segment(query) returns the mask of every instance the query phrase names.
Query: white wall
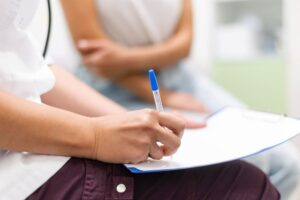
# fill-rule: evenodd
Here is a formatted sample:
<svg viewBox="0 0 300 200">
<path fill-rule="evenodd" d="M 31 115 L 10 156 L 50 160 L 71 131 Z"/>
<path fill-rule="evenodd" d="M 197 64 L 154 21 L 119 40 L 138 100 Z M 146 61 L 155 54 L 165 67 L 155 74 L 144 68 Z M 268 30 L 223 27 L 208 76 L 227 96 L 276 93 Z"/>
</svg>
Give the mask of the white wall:
<svg viewBox="0 0 300 200">
<path fill-rule="evenodd" d="M 194 11 L 195 27 L 194 40 L 194 44 L 191 57 L 196 62 L 197 66 L 195 70 L 199 73 L 204 72 L 208 74 L 211 72 L 213 58 L 215 34 L 216 17 L 215 12 L 216 11 L 215 6 L 215 0 L 193 0 Z"/>
<path fill-rule="evenodd" d="M 287 75 L 288 81 L 287 85 L 288 97 L 289 114 L 300 116 L 300 20 L 299 22 L 300 16 L 300 0 L 284 0 L 284 21 L 285 39 L 284 37 L 286 47 L 285 52 L 286 57 L 288 65 L 288 71 Z"/>
</svg>

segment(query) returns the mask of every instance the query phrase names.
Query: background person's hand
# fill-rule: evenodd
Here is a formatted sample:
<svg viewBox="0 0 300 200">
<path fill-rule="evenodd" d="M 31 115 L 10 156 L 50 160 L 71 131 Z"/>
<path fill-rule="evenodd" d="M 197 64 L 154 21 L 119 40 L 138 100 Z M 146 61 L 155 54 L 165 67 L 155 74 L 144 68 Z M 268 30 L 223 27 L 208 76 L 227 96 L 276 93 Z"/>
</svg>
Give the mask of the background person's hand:
<svg viewBox="0 0 300 200">
<path fill-rule="evenodd" d="M 186 123 L 184 124 L 186 124 L 185 128 L 190 129 L 196 129 L 205 128 L 207 124 L 206 125 L 206 121 L 202 120 L 196 120 L 188 116 L 184 116 L 186 115 L 184 114 L 179 111 L 174 110 L 173 113 L 179 117 L 183 118 L 184 119 Z"/>
<path fill-rule="evenodd" d="M 95 152 L 94 158 L 101 161 L 112 163 L 138 163 L 146 160 L 149 156 L 155 159 L 160 159 L 164 156 L 171 155 L 176 152 L 179 147 L 185 126 L 185 120 L 178 116 L 166 113 L 161 113 L 147 109 L 138 111 L 130 112 L 119 115 L 107 116 L 93 119 L 92 124 L 94 128 L 95 138 Z M 161 142 L 162 146 L 158 146 L 157 142 Z"/>
<path fill-rule="evenodd" d="M 83 57 L 83 61 L 87 66 L 91 70 L 95 73 L 105 78 L 110 79 L 115 79 L 127 73 L 128 73 L 128 68 L 130 65 L 129 61 L 129 57 L 130 57 L 128 48 L 124 46 L 115 43 L 111 41 L 102 39 L 103 40 L 81 40 L 78 44 L 79 49 L 82 53 Z"/>
<path fill-rule="evenodd" d="M 165 89 L 165 91 L 161 93 L 163 98 L 162 100 L 165 106 L 168 107 L 180 110 L 190 111 L 194 112 L 198 112 L 203 114 L 207 114 L 208 112 L 204 106 L 200 103 L 201 102 L 191 95 L 187 93 L 178 92 L 174 92 L 166 91 Z"/>
</svg>

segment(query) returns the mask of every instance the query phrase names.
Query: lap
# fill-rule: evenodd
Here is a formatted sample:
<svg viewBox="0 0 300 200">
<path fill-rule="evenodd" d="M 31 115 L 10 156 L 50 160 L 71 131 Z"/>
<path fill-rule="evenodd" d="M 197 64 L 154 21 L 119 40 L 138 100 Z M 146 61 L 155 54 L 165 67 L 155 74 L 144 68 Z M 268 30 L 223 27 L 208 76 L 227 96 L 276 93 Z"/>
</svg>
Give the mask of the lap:
<svg viewBox="0 0 300 200">
<path fill-rule="evenodd" d="M 126 168 L 121 165 L 107 164 L 95 161 L 73 158 L 55 175 L 28 198 L 29 200 L 40 199 L 127 199 L 142 199 L 144 200 L 151 199 L 243 199 L 247 200 L 266 199 L 270 200 L 275 199 L 279 199 L 279 194 L 269 181 L 267 177 L 259 170 L 251 165 L 241 161 L 236 161 L 222 164 L 199 168 L 161 173 L 137 174 L 131 174 Z"/>
</svg>

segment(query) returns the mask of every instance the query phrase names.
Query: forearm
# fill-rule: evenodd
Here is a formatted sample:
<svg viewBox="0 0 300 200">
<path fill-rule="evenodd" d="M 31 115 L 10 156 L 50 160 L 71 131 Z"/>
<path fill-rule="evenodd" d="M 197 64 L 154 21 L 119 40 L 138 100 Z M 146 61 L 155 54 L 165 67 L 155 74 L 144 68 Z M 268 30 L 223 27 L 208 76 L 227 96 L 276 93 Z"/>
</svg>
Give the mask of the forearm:
<svg viewBox="0 0 300 200">
<path fill-rule="evenodd" d="M 56 78 L 56 83 L 54 88 L 49 92 L 43 95 L 42 98 L 43 103 L 49 105 L 76 113 L 86 116 L 94 117 L 109 114 L 124 112 L 125 110 L 124 108 L 108 99 L 89 87 L 79 80 L 67 72 L 63 70 L 56 66 L 50 66 Z"/>
<path fill-rule="evenodd" d="M 145 101 L 149 102 L 150 103 L 154 103 L 153 95 L 152 92 L 148 77 L 141 74 L 130 74 L 130 75 L 123 77 L 122 78 L 117 80 L 117 83 L 122 87 L 130 91 L 137 96 Z M 167 104 L 168 106 L 168 97 L 174 93 L 175 92 L 170 91 L 163 88 L 160 88 L 160 94 L 163 102 Z"/>
<path fill-rule="evenodd" d="M 160 44 L 149 46 L 150 47 L 134 48 L 131 53 L 134 63 L 133 67 L 138 68 L 146 68 L 150 66 L 154 68 L 158 69 L 166 67 L 171 64 L 178 62 L 179 60 L 188 56 L 191 48 L 193 37 L 193 22 L 192 5 L 191 0 L 182 0 L 183 2 L 182 14 L 180 19 L 176 30 L 173 36 L 169 38 L 170 39 Z"/>
<path fill-rule="evenodd" d="M 105 33 L 99 28 L 100 24 L 98 23 L 100 23 L 97 18 L 97 14 L 95 2 L 94 0 L 84 0 L 86 1 L 78 0 L 61 0 L 61 2 L 64 12 L 67 21 L 75 44 L 80 40 L 85 39 L 98 39 L 104 37 L 106 37 Z"/>
<path fill-rule="evenodd" d="M 36 104 L 0 91 L 0 149 L 4 149 L 16 151 L 24 151 L 33 153 L 70 156 L 91 158 L 93 156 L 94 134 L 89 125 L 90 121 L 89 118 L 58 109 L 43 105 Z"/>
<path fill-rule="evenodd" d="M 192 13 L 192 9 L 191 0 L 182 0 L 183 4 L 182 15 L 175 30 L 173 35 L 167 40 L 159 44 L 154 44 L 142 47 L 126 47 L 127 58 L 122 65 L 122 66 L 128 70 L 137 71 L 148 68 L 150 66 L 158 69 L 166 67 L 179 61 L 179 60 L 188 56 L 190 51 L 193 36 Z M 97 13 L 95 9 L 95 6 L 92 0 L 87 0 L 83 2 L 79 0 L 62 0 L 62 3 L 69 26 L 76 46 L 80 40 L 85 39 L 102 40 L 100 39 L 111 40 L 103 31 L 100 22 L 97 18 Z M 85 55 L 91 53 L 79 49 L 82 55 Z"/>
<path fill-rule="evenodd" d="M 166 42 L 159 44 L 146 47 L 140 47 L 132 48 L 129 52 L 131 56 L 130 66 L 138 70 L 142 69 L 146 69 L 150 66 L 155 69 L 160 69 L 165 68 L 171 65 L 188 56 L 190 51 L 192 40 L 192 33 L 189 31 L 185 31 L 179 33 Z"/>
<path fill-rule="evenodd" d="M 117 84 L 124 88 L 128 90 L 140 98 L 148 102 L 153 102 L 153 96 L 152 94 L 150 85 L 147 76 L 137 73 L 136 74 L 132 74 L 119 78 L 121 79 L 116 80 Z"/>
</svg>

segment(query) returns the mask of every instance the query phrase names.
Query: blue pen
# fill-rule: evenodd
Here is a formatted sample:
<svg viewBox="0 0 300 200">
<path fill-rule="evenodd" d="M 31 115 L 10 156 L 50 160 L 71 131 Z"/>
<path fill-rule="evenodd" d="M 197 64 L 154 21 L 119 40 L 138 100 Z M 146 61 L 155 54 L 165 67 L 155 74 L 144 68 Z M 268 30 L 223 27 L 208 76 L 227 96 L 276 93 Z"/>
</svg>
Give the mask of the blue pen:
<svg viewBox="0 0 300 200">
<path fill-rule="evenodd" d="M 156 107 L 157 111 L 162 112 L 164 111 L 160 95 L 159 90 L 159 89 L 155 73 L 153 69 L 151 69 L 148 71 L 151 87 L 153 94 Z"/>
<path fill-rule="evenodd" d="M 153 94 L 156 107 L 156 110 L 160 112 L 163 112 L 164 111 L 160 95 L 159 90 L 159 89 L 155 73 L 153 69 L 151 69 L 148 71 L 151 87 Z M 171 154 L 170 159 L 173 160 L 173 156 Z M 158 144 L 160 146 L 162 145 L 159 141 Z"/>
<path fill-rule="evenodd" d="M 149 76 L 151 87 L 153 94 L 156 107 L 156 110 L 160 112 L 163 112 L 164 111 L 160 95 L 159 90 L 159 89 L 155 73 L 153 69 L 148 70 Z M 160 146 L 162 146 L 162 144 L 160 142 L 156 143 Z M 173 156 L 171 154 L 170 159 L 173 160 Z"/>
</svg>

